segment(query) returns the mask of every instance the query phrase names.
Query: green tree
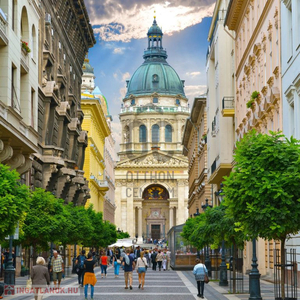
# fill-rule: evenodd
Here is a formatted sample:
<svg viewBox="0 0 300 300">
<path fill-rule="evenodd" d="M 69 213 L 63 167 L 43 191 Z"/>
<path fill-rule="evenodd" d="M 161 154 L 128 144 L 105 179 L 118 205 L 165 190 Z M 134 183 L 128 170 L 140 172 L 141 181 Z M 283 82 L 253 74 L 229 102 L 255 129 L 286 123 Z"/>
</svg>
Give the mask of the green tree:
<svg viewBox="0 0 300 300">
<path fill-rule="evenodd" d="M 28 209 L 30 201 L 30 194 L 27 186 L 24 185 L 19 182 L 20 178 L 19 174 L 14 170 L 10 170 L 8 166 L 0 164 L 0 220 L 3 220 L 0 224 L 0 240 L 2 240 L 8 235 L 13 234 L 18 222 L 23 220 Z"/>
<path fill-rule="evenodd" d="M 117 232 L 117 239 L 120 239 L 129 238 L 130 236 L 128 232 L 126 232 L 120 231 L 122 232 Z"/>
<path fill-rule="evenodd" d="M 258 133 L 251 131 L 237 144 L 235 155 L 235 163 L 234 171 L 226 178 L 224 183 L 225 203 L 228 208 L 228 212 L 234 219 L 247 236 L 254 238 L 260 237 L 269 240 L 280 240 L 281 244 L 281 264 L 285 264 L 285 257 L 284 252 L 286 239 L 300 230 L 300 191 L 299 187 L 300 173 L 300 141 L 293 138 L 287 139 L 280 133 L 270 132 L 270 135 Z M 284 287 L 285 269 L 281 267 L 282 289 L 282 296 L 284 299 Z"/>
<path fill-rule="evenodd" d="M 198 249 L 202 249 L 204 247 L 213 243 L 213 241 L 211 237 L 205 234 L 206 232 L 206 215 L 207 214 L 203 213 L 194 218 L 190 218 L 187 220 L 182 232 L 181 235 L 185 240 L 185 243 L 195 247 Z"/>
<path fill-rule="evenodd" d="M 23 225 L 23 234 L 20 238 L 21 243 L 26 247 L 33 246 L 35 255 L 37 249 L 39 250 L 48 249 L 48 242 L 58 242 L 66 224 L 67 215 L 63 204 L 63 200 L 57 198 L 49 192 L 39 188 L 32 192 L 30 206 Z"/>
<path fill-rule="evenodd" d="M 103 221 L 103 216 L 102 212 L 97 212 L 94 210 L 92 205 L 90 205 L 87 210 L 88 215 L 90 220 L 91 221 L 93 230 L 92 230 L 90 235 L 85 239 L 84 243 L 86 246 L 98 248 L 101 247 L 106 247 L 111 244 L 115 242 L 117 239 L 117 235 L 116 226 L 107 221 Z"/>
</svg>

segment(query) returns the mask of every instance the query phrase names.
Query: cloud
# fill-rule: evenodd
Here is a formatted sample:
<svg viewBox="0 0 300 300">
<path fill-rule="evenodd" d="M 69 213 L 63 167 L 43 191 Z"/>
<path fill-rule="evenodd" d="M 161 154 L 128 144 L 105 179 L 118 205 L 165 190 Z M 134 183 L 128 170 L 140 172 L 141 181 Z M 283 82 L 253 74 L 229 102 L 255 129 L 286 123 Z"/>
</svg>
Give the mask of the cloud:
<svg viewBox="0 0 300 300">
<path fill-rule="evenodd" d="M 112 128 L 113 136 L 116 142 L 115 144 L 115 148 L 116 152 L 119 152 L 120 150 L 120 143 L 122 142 L 122 138 L 121 134 L 122 130 L 121 123 L 119 121 L 119 116 L 117 115 L 113 115 L 113 121 L 111 123 Z"/>
<path fill-rule="evenodd" d="M 201 72 L 197 71 L 193 72 L 186 72 L 186 75 L 193 78 L 197 76 L 201 75 Z"/>
<path fill-rule="evenodd" d="M 124 52 L 125 48 L 123 47 L 119 48 L 114 48 L 113 53 L 114 54 L 124 54 Z"/>
<path fill-rule="evenodd" d="M 122 73 L 120 70 L 118 70 L 113 73 L 113 77 L 117 80 L 125 83 L 125 81 L 131 77 L 129 72 Z"/>
<path fill-rule="evenodd" d="M 188 85 L 183 89 L 185 89 L 185 93 L 188 99 L 191 104 L 193 102 L 195 97 L 198 97 L 203 94 L 206 93 L 207 87 L 206 85 Z"/>
<path fill-rule="evenodd" d="M 164 34 L 171 35 L 175 32 L 181 31 L 188 27 L 195 25 L 201 22 L 203 18 L 212 16 L 213 10 L 215 5 L 214 0 L 200 0 L 196 1 L 192 0 L 175 0 L 171 2 L 166 1 L 164 2 L 157 0 L 141 0 L 137 1 L 125 0 L 105 0 L 101 1 L 89 0 L 85 0 L 86 4 L 92 24 L 94 29 L 94 33 L 99 36 L 99 40 L 110 41 L 116 41 L 129 42 L 133 39 L 145 38 L 148 30 L 153 20 L 153 12 L 156 11 L 158 25 L 163 29 Z"/>
</svg>

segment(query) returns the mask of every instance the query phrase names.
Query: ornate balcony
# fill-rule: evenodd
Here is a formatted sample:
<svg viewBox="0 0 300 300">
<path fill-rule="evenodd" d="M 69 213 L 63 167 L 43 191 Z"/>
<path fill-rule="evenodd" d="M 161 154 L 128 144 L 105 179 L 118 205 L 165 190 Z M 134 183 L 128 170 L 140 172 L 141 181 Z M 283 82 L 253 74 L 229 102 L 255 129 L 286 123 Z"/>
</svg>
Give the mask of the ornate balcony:
<svg viewBox="0 0 300 300">
<path fill-rule="evenodd" d="M 234 117 L 235 113 L 235 108 L 234 97 L 224 97 L 222 100 L 222 116 L 225 117 Z"/>
<path fill-rule="evenodd" d="M 7 17 L 4 13 L 0 7 L 0 44 L 1 46 L 5 46 L 8 45 L 7 28 Z"/>
<path fill-rule="evenodd" d="M 22 47 L 21 45 L 21 60 L 20 58 L 21 64 L 21 72 L 24 73 L 28 73 L 29 71 L 29 56 L 27 52 Z"/>
<path fill-rule="evenodd" d="M 101 180 L 97 179 L 94 175 L 90 175 L 90 181 L 96 185 L 98 189 L 99 190 L 105 192 L 109 190 L 109 188 L 108 181 L 106 180 Z"/>
<path fill-rule="evenodd" d="M 129 107 L 121 108 L 121 110 L 120 114 L 131 113 L 180 113 L 180 112 L 189 114 L 190 112 L 190 108 L 181 106 L 172 107 L 154 106 L 139 106 L 141 107 L 135 106 L 131 106 Z"/>
</svg>

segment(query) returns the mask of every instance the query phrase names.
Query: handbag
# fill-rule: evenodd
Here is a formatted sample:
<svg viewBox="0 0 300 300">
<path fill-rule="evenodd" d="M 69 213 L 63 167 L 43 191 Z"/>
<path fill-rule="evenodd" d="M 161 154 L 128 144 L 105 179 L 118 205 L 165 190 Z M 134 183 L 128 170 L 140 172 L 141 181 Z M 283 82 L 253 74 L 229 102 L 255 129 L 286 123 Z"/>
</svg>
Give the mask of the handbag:
<svg viewBox="0 0 300 300">
<path fill-rule="evenodd" d="M 203 266 L 204 274 L 204 281 L 206 284 L 209 283 L 209 279 L 206 273 L 205 274 L 205 270 Z"/>
<path fill-rule="evenodd" d="M 32 286 L 32 280 L 30 279 L 29 278 L 26 282 L 26 289 L 27 289 L 31 290 Z"/>
<path fill-rule="evenodd" d="M 117 264 L 121 264 L 121 260 L 119 259 L 117 259 Z"/>
</svg>

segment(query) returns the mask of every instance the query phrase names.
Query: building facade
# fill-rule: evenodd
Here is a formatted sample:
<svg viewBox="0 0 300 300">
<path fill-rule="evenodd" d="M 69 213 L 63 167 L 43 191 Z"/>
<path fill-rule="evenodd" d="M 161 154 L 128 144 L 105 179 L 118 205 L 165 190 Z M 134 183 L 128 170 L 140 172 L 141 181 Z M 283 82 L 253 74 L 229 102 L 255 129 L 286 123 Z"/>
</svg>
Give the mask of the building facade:
<svg viewBox="0 0 300 300">
<path fill-rule="evenodd" d="M 197 216 L 199 214 L 203 212 L 202 205 L 206 205 L 206 199 L 211 201 L 211 187 L 207 181 L 207 127 L 206 104 L 206 96 L 201 96 L 194 99 L 194 102 L 191 111 L 190 117 L 186 121 L 182 142 L 183 146 L 183 154 L 188 157 L 189 165 L 188 169 L 189 181 L 188 207 L 189 213 L 189 217 Z"/>
<path fill-rule="evenodd" d="M 281 1 L 281 31 L 286 34 L 281 34 L 281 44 L 282 82 L 283 115 L 283 133 L 288 137 L 292 136 L 300 140 L 300 68 L 299 70 L 300 62 L 300 17 L 299 19 L 300 11 L 300 5 L 299 1 L 293 0 L 291 1 Z M 300 235 L 298 234 L 287 241 L 286 244 L 287 248 L 296 248 L 296 252 L 299 253 L 300 249 Z"/>
<path fill-rule="evenodd" d="M 0 65 L 1 69 L 0 90 L 0 162 L 9 165 L 12 169 L 16 169 L 22 176 L 22 182 L 30 186 L 30 180 L 29 171 L 32 165 L 32 160 L 31 155 L 38 151 L 38 86 L 38 58 L 39 54 L 38 37 L 39 22 L 40 18 L 38 1 L 32 1 L 31 4 L 27 1 L 7 1 L 0 2 Z"/>
<path fill-rule="evenodd" d="M 38 88 L 35 92 L 38 96 L 38 118 L 37 122 L 38 130 L 38 140 L 39 150 L 34 156 L 31 180 L 33 186 L 43 188 L 53 193 L 56 197 L 64 199 L 66 203 L 71 202 L 83 206 L 89 197 L 88 185 L 83 171 L 84 155 L 88 140 L 86 132 L 82 130 L 81 125 L 84 117 L 81 107 L 81 95 L 82 67 L 86 53 L 96 43 L 83 0 L 69 2 L 60 0 L 54 6 L 51 0 L 40 2 L 39 10 L 40 14 L 38 49 L 39 54 L 36 58 L 36 63 L 39 67 Z"/>
<path fill-rule="evenodd" d="M 209 47 L 208 48 L 206 65 L 207 81 L 207 120 L 208 124 L 207 135 L 207 173 L 208 183 L 212 185 L 211 193 L 211 197 L 214 206 L 218 206 L 220 203 L 216 194 L 221 188 L 223 177 L 229 175 L 232 169 L 233 153 L 235 138 L 234 126 L 235 122 L 234 95 L 234 83 L 235 79 L 234 60 L 234 41 L 230 34 L 224 30 L 224 22 L 229 1 L 219 0 L 216 3 L 208 36 Z"/>
<path fill-rule="evenodd" d="M 225 22 L 229 30 L 234 31 L 235 37 L 235 47 L 234 51 L 235 55 L 235 112 L 236 118 L 235 124 L 236 140 L 242 139 L 245 133 L 253 128 L 262 133 L 269 133 L 270 130 L 275 131 L 282 130 L 281 70 L 280 69 L 281 44 L 280 31 L 280 0 L 268 0 L 258 1 L 250 0 L 246 1 L 238 0 L 230 0 Z M 280 246 L 276 241 L 266 242 L 259 238 L 257 247 L 258 251 L 258 262 L 261 275 L 272 275 L 274 269 L 273 250 Z M 252 245 L 247 243 L 244 253 L 244 265 L 245 269 L 251 269 Z M 254 99 L 253 104 L 248 104 L 254 91 L 259 93 Z"/>
<path fill-rule="evenodd" d="M 119 154 L 120 160 L 117 164 L 115 171 L 116 189 L 115 199 L 116 203 L 116 224 L 120 229 L 129 233 L 131 237 L 137 237 L 139 243 L 147 239 L 158 239 L 166 237 L 168 230 L 174 226 L 185 222 L 188 217 L 188 161 L 182 154 L 182 139 L 185 122 L 189 115 L 188 100 L 184 93 L 184 84 L 175 71 L 167 62 L 167 54 L 162 46 L 163 34 L 155 19 L 148 32 L 148 46 L 144 53 L 144 63 L 136 70 L 131 79 L 127 82 L 127 92 L 121 109 L 120 118 L 122 129 L 122 141 Z"/>
<path fill-rule="evenodd" d="M 86 206 L 92 204 L 96 212 L 103 212 L 104 220 L 106 201 L 105 197 L 106 193 L 109 189 L 108 183 L 105 177 L 105 140 L 111 133 L 107 121 L 107 104 L 102 97 L 100 99 L 100 91 L 98 87 L 96 90 L 94 80 L 95 78 L 93 69 L 89 62 L 89 60 L 86 56 L 82 69 L 83 69 L 82 85 L 81 106 L 85 117 L 82 124 L 82 128 L 88 133 L 88 145 L 85 156 L 84 169 L 85 174 L 89 174 L 89 185 L 91 198 L 87 202 Z"/>
</svg>

